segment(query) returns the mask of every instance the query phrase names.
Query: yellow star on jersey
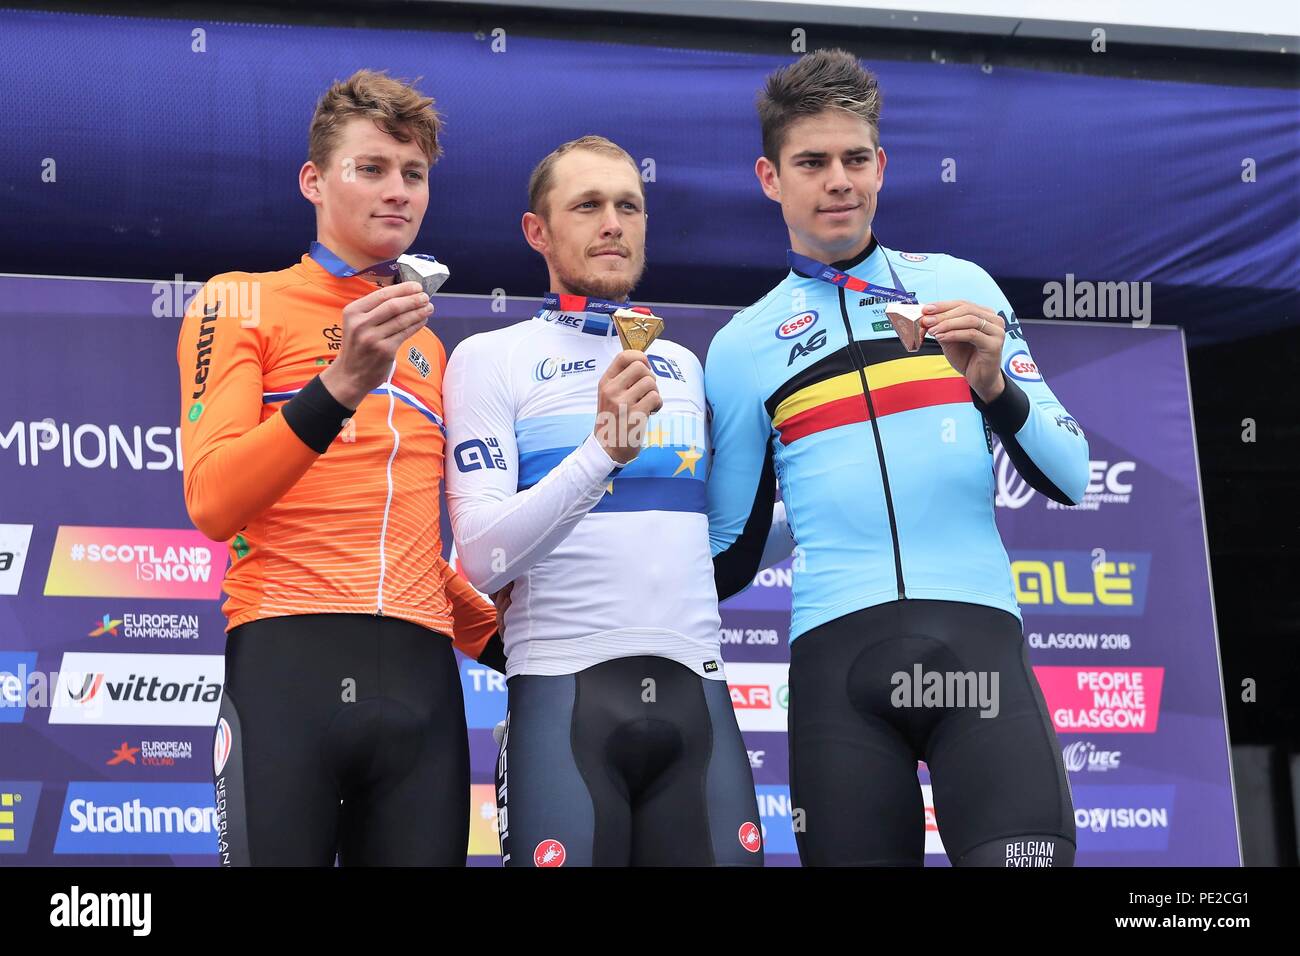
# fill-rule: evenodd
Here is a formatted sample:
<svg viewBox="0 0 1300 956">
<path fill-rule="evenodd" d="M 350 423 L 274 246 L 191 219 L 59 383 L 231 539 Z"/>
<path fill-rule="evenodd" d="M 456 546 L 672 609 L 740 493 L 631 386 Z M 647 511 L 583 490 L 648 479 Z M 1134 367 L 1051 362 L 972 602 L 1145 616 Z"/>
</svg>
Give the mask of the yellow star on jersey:
<svg viewBox="0 0 1300 956">
<path fill-rule="evenodd" d="M 673 474 L 673 477 L 688 469 L 693 477 L 696 473 L 696 465 L 702 459 L 703 455 L 692 445 L 688 451 L 679 451 L 675 452 L 681 460 L 681 463 Z"/>
</svg>

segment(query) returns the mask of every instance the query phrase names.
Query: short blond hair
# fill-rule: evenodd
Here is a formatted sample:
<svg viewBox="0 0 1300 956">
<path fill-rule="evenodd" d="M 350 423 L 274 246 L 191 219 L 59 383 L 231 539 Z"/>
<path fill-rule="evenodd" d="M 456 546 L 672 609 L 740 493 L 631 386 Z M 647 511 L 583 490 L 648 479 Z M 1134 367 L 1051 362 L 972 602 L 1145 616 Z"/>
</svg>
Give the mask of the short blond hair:
<svg viewBox="0 0 1300 956">
<path fill-rule="evenodd" d="M 596 135 L 587 135 L 562 144 L 545 157 L 533 170 L 530 176 L 528 187 L 529 211 L 547 219 L 546 202 L 553 185 L 553 169 L 558 160 L 568 153 L 580 149 L 604 155 L 626 159 L 637 174 L 643 203 L 645 199 L 645 190 L 640 174 L 640 169 L 629 153 L 608 138 Z"/>
<path fill-rule="evenodd" d="M 308 159 L 320 169 L 324 169 L 341 139 L 343 127 L 356 116 L 371 119 L 385 132 L 402 142 L 415 141 L 432 167 L 441 154 L 438 138 L 443 120 L 434 107 L 434 100 L 422 94 L 408 82 L 391 78 L 385 72 L 362 69 L 344 80 L 335 82 L 319 100 L 310 125 Z"/>
</svg>

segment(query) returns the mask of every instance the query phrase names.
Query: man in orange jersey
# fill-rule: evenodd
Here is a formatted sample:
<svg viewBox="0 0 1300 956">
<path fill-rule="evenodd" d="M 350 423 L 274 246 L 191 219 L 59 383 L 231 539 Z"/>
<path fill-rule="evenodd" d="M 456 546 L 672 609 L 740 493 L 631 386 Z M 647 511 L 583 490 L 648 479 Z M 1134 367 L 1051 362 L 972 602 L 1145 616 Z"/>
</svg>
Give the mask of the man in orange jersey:
<svg viewBox="0 0 1300 956">
<path fill-rule="evenodd" d="M 438 494 L 443 465 L 442 379 L 446 358 L 441 342 L 425 325 L 433 309 L 419 282 L 396 282 L 394 261 L 415 239 L 428 204 L 427 172 L 439 154 L 439 120 L 431 99 L 382 74 L 363 70 L 327 90 L 310 126 L 309 158 L 300 171 L 300 191 L 316 207 L 317 240 L 297 265 L 271 273 L 225 273 L 209 281 L 187 310 L 178 345 L 186 505 L 196 526 L 212 539 L 229 541 L 231 565 L 224 582 L 228 623 L 225 685 L 213 746 L 222 865 L 330 865 L 337 855 L 344 865 L 463 865 L 468 844 L 469 762 L 463 697 L 453 648 L 504 670 L 495 612 L 442 558 Z"/>
</svg>

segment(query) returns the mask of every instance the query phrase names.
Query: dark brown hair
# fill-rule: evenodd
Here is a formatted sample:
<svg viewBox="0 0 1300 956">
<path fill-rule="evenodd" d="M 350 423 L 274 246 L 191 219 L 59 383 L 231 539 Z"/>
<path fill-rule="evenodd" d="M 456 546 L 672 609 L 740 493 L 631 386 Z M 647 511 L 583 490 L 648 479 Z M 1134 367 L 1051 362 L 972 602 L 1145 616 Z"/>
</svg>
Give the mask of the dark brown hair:
<svg viewBox="0 0 1300 956">
<path fill-rule="evenodd" d="M 806 54 L 794 63 L 778 69 L 768 76 L 756 102 L 761 125 L 763 154 L 779 168 L 779 156 L 790 126 L 797 120 L 831 109 L 843 110 L 859 117 L 870 125 L 875 139 L 874 145 L 879 146 L 879 121 L 881 109 L 881 95 L 876 77 L 860 63 L 854 55 L 842 49 L 829 49 Z"/>
</svg>

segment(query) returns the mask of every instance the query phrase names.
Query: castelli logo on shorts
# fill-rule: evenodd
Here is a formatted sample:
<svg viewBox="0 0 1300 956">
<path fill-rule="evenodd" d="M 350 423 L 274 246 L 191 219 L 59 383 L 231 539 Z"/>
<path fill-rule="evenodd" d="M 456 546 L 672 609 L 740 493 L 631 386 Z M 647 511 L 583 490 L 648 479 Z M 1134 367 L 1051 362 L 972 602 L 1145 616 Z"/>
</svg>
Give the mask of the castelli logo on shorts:
<svg viewBox="0 0 1300 956">
<path fill-rule="evenodd" d="M 761 848 L 762 843 L 760 830 L 753 822 L 746 822 L 740 827 L 738 836 L 740 843 L 744 849 L 752 853 L 757 853 Z"/>
<path fill-rule="evenodd" d="M 215 775 L 221 775 L 232 750 L 233 744 L 233 734 L 229 724 L 225 718 L 220 718 L 216 730 L 213 758 Z"/>
<path fill-rule="evenodd" d="M 549 839 L 539 843 L 534 852 L 534 862 L 537 867 L 558 867 L 563 865 L 566 857 L 565 847 L 557 840 Z"/>
<path fill-rule="evenodd" d="M 791 339 L 799 336 L 813 327 L 818 322 L 818 313 L 814 310 L 809 310 L 793 316 L 781 323 L 776 331 L 776 336 L 780 339 Z"/>
</svg>

